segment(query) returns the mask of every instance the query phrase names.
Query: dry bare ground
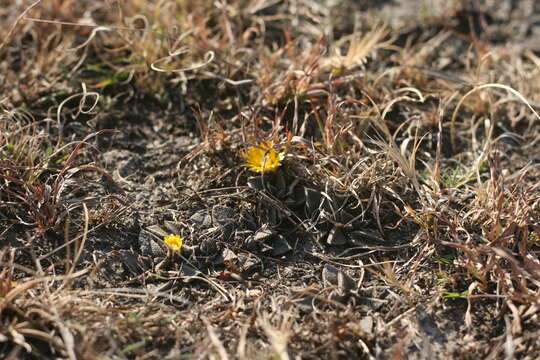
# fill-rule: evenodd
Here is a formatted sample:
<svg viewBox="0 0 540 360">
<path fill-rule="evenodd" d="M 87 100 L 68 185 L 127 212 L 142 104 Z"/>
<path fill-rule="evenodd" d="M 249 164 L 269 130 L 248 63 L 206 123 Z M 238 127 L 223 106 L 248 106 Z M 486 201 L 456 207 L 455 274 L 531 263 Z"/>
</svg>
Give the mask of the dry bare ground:
<svg viewBox="0 0 540 360">
<path fill-rule="evenodd" d="M 540 114 L 540 1 L 494 1 L 222 0 L 218 1 L 0 0 L 0 107 L 0 358 L 14 359 L 540 359 Z"/>
</svg>

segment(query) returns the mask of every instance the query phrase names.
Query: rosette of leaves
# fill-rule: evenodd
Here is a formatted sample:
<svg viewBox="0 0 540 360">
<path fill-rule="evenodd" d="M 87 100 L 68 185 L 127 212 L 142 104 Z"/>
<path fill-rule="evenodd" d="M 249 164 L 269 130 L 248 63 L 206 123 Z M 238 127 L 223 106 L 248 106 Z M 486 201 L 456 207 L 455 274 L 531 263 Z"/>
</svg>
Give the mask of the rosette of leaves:
<svg viewBox="0 0 540 360">
<path fill-rule="evenodd" d="M 329 194 L 315 187 L 304 186 L 304 191 L 305 203 L 304 208 L 306 220 L 315 230 L 315 237 L 320 243 L 330 245 L 339 246 L 350 245 L 359 246 L 366 243 L 375 244 L 379 244 L 384 241 L 377 231 L 370 230 L 366 230 L 367 224 L 363 217 L 362 212 L 351 200 L 352 196 L 345 194 Z"/>
<path fill-rule="evenodd" d="M 260 146 L 255 146 L 243 154 L 249 169 L 259 174 L 248 178 L 247 182 L 248 186 L 267 195 L 266 201 L 260 201 L 258 212 L 264 228 L 258 231 L 254 239 L 256 243 L 267 243 L 276 241 L 276 233 L 269 229 L 288 226 L 287 219 L 294 219 L 298 223 L 302 223 L 306 231 L 314 236 L 319 243 L 337 246 L 381 243 L 384 239 L 375 231 L 365 230 L 367 224 L 362 215 L 362 211 L 355 206 L 351 196 L 347 194 L 334 194 L 321 190 L 317 185 L 301 183 L 299 179 L 281 167 L 284 154 L 278 152 L 279 148 L 268 142 L 264 142 Z"/>
</svg>

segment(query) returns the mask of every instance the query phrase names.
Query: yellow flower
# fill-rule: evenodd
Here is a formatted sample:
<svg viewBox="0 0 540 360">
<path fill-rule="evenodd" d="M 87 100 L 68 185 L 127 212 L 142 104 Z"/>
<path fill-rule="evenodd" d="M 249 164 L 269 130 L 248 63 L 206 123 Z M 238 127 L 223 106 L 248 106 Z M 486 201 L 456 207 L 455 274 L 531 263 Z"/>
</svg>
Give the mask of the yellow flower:
<svg viewBox="0 0 540 360">
<path fill-rule="evenodd" d="M 176 252 L 178 252 L 181 250 L 183 243 L 183 239 L 178 235 L 172 235 L 164 237 L 164 243 L 171 249 Z"/>
<path fill-rule="evenodd" d="M 274 148 L 273 150 L 274 143 L 272 142 L 263 141 L 262 143 L 256 146 L 252 146 L 243 156 L 244 157 L 246 166 L 248 166 L 250 170 L 261 173 L 267 171 L 273 171 L 280 167 L 285 154 L 284 152 L 278 153 Z"/>
</svg>

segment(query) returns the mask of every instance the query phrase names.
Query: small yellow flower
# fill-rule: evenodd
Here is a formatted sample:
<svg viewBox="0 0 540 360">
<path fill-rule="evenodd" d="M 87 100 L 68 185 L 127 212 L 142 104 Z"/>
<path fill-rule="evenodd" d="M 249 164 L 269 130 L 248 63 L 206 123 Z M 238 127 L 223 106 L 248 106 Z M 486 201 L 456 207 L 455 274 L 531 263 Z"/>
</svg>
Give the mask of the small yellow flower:
<svg viewBox="0 0 540 360">
<path fill-rule="evenodd" d="M 181 249 L 183 244 L 183 239 L 178 235 L 172 235 L 164 237 L 164 243 L 172 250 L 178 253 Z"/>
<path fill-rule="evenodd" d="M 281 162 L 285 156 L 285 153 L 283 152 L 278 153 L 274 148 L 273 150 L 274 143 L 272 142 L 263 141 L 262 143 L 256 146 L 252 146 L 243 156 L 244 157 L 246 166 L 248 166 L 250 170 L 261 173 L 267 171 L 273 171 L 281 166 Z"/>
</svg>

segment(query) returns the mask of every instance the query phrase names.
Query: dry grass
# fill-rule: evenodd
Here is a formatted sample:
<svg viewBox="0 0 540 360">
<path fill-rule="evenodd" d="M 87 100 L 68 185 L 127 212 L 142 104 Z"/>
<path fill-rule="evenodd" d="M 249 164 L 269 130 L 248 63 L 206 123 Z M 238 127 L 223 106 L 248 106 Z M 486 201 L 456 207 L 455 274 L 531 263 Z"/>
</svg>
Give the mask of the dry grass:
<svg viewBox="0 0 540 360">
<path fill-rule="evenodd" d="M 539 102 L 540 61 L 537 48 L 531 47 L 532 18 L 540 13 L 534 1 L 519 9 L 484 1 L 455 1 L 442 10 L 428 5 L 412 15 L 405 5 L 372 2 L 248 1 L 57 1 L 0 2 L 0 19 L 8 30 L 0 45 L 0 262 L 0 353 L 4 358 L 136 359 L 451 358 L 537 358 L 540 275 Z M 252 172 L 243 160 L 250 150 L 257 149 L 251 162 L 273 155 L 272 171 Z M 183 236 L 182 251 L 163 251 L 162 239 L 171 233 Z M 516 24 L 529 29 L 515 35 Z"/>
</svg>

